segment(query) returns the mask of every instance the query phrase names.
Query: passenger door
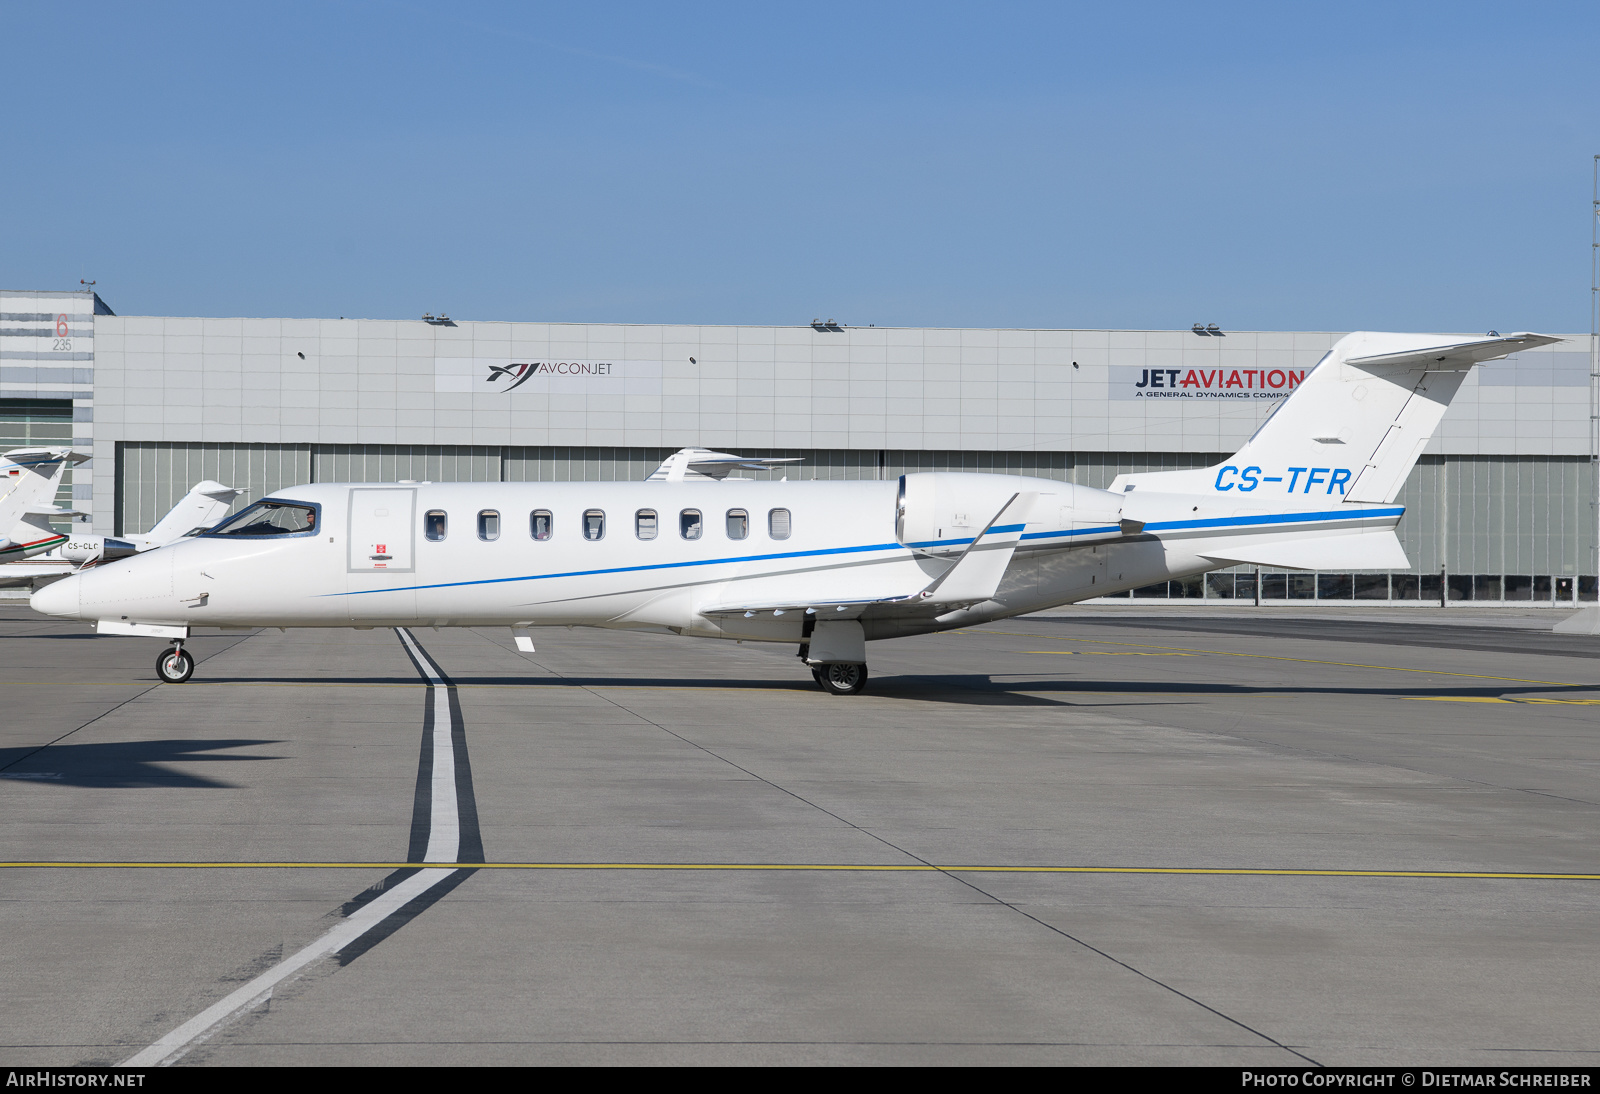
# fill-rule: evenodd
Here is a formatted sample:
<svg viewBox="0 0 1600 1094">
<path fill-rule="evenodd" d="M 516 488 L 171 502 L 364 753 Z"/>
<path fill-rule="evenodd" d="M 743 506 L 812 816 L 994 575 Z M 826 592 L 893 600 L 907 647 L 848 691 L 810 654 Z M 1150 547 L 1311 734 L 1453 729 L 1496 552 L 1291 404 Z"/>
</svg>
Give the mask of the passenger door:
<svg viewBox="0 0 1600 1094">
<path fill-rule="evenodd" d="M 415 541 L 417 522 L 415 489 L 402 487 L 354 488 L 350 491 L 348 530 L 347 599 L 352 619 L 408 621 L 415 617 Z"/>
</svg>

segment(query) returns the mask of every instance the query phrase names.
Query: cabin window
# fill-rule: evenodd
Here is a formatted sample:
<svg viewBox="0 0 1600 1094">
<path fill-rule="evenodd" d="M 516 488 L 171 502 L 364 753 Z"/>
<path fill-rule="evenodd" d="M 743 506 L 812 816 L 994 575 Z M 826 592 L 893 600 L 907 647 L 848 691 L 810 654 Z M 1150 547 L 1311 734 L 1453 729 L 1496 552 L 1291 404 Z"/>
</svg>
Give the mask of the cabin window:
<svg viewBox="0 0 1600 1094">
<path fill-rule="evenodd" d="M 783 540 L 789 538 L 791 533 L 791 515 L 789 510 L 784 508 L 776 508 L 769 511 L 768 519 L 769 533 L 770 538 L 777 540 Z"/>
<path fill-rule="evenodd" d="M 605 515 L 603 511 L 596 509 L 584 511 L 583 518 L 583 532 L 585 540 L 596 541 L 602 539 L 605 533 Z"/>
<path fill-rule="evenodd" d="M 551 511 L 540 509 L 532 512 L 530 516 L 530 530 L 532 538 L 537 541 L 545 541 L 551 538 L 553 527 L 553 519 Z"/>
<path fill-rule="evenodd" d="M 690 540 L 698 540 L 703 534 L 703 523 L 701 511 L 687 508 L 680 513 L 680 532 L 683 539 Z"/>
<path fill-rule="evenodd" d="M 485 510 L 478 513 L 478 537 L 484 541 L 493 541 L 498 539 L 500 535 L 500 515 L 497 511 Z"/>
<path fill-rule="evenodd" d="M 447 514 L 440 510 L 432 510 L 425 513 L 424 524 L 425 538 L 431 541 L 443 541 L 447 534 Z"/>
<path fill-rule="evenodd" d="M 728 538 L 732 540 L 742 540 L 748 537 L 749 531 L 749 516 L 747 511 L 742 509 L 731 509 L 726 512 L 726 530 Z"/>
<path fill-rule="evenodd" d="M 658 537 L 658 516 L 656 511 L 651 509 L 643 509 L 636 512 L 636 535 L 639 540 L 652 540 Z"/>
</svg>

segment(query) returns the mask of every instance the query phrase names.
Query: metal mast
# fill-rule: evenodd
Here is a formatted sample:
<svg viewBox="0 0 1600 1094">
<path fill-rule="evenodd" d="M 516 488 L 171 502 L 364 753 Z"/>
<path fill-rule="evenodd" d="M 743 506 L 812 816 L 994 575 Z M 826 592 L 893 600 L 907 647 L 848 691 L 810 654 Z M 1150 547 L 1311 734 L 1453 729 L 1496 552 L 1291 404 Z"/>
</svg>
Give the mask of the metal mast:
<svg viewBox="0 0 1600 1094">
<path fill-rule="evenodd" d="M 1600 154 L 1593 157 L 1593 188 L 1591 212 L 1591 319 L 1590 345 L 1591 365 L 1590 450 L 1593 491 L 1591 526 L 1595 533 L 1594 572 L 1600 576 Z M 1574 581 L 1573 596 L 1574 604 L 1578 603 L 1581 576 Z"/>
</svg>

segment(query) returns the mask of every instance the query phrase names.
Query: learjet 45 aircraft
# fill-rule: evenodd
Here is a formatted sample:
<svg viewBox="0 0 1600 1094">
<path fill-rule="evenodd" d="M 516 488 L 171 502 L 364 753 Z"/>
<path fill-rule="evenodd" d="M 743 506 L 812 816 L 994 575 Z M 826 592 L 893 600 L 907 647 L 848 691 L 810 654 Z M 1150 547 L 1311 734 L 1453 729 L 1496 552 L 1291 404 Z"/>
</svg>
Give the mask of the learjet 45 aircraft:
<svg viewBox="0 0 1600 1094">
<path fill-rule="evenodd" d="M 794 644 L 824 691 L 858 693 L 867 681 L 866 641 L 963 627 L 1240 564 L 1305 569 L 1409 569 L 1394 530 L 1404 511 L 1393 500 L 1472 366 L 1559 340 L 1533 333 L 1481 338 L 1357 332 L 1341 339 L 1233 457 L 1211 468 L 1121 475 L 1107 491 L 1042 479 L 985 474 L 913 473 L 892 481 L 758 481 L 728 477 L 733 469 L 784 464 L 691 448 L 677 453 L 643 483 L 315 484 L 269 495 L 208 532 L 145 555 L 107 562 L 35 592 L 31 605 L 47 615 L 94 621 L 101 634 L 146 635 L 173 640 L 158 662 L 158 678 L 181 683 L 194 669 L 182 643 L 196 627 L 509 626 L 520 650 L 534 650 L 528 628 L 555 625 L 664 630 L 682 635 Z"/>
</svg>

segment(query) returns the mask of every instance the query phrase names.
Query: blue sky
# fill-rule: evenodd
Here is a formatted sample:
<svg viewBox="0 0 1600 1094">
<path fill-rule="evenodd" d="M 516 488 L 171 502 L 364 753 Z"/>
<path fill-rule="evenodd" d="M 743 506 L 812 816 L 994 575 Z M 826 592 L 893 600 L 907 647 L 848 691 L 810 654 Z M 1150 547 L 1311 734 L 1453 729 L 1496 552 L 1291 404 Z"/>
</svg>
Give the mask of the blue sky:
<svg viewBox="0 0 1600 1094">
<path fill-rule="evenodd" d="M 0 287 L 58 289 L 90 277 L 119 314 L 415 317 L 428 310 L 467 319 L 804 324 L 815 317 L 884 325 L 1171 328 L 1212 321 L 1230 329 L 1587 330 L 1592 156 L 1600 150 L 1600 8 L 1592 4 L 481 4 L 49 4 L 0 2 L 3 23 Z"/>
</svg>

